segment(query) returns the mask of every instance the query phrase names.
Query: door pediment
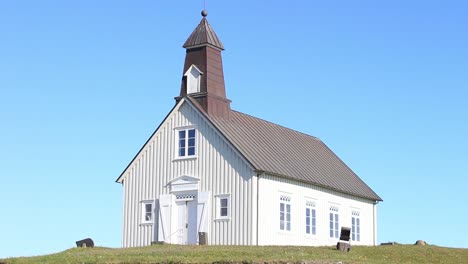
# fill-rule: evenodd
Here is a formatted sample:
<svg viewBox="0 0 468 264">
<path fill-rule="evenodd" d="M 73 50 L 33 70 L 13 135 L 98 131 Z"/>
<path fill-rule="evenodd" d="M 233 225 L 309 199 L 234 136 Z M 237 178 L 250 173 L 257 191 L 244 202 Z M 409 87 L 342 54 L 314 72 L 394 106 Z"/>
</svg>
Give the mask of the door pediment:
<svg viewBox="0 0 468 264">
<path fill-rule="evenodd" d="M 200 179 L 197 178 L 192 176 L 184 175 L 176 178 L 170 181 L 168 184 L 171 193 L 174 192 L 191 191 L 198 190 L 198 186 Z"/>
</svg>

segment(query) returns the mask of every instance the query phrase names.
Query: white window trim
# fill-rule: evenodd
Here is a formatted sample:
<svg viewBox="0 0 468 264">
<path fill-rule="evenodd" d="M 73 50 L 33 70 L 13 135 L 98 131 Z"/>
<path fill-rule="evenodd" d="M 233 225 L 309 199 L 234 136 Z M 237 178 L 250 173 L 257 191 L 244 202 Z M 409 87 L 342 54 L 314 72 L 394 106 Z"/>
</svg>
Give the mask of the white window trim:
<svg viewBox="0 0 468 264">
<path fill-rule="evenodd" d="M 293 229 L 292 222 L 293 224 L 292 217 L 292 205 L 291 201 L 292 199 L 292 195 L 288 193 L 280 193 L 279 198 L 278 208 L 280 215 L 281 213 L 281 205 L 283 202 L 284 206 L 284 229 L 281 229 L 281 217 L 279 218 L 278 227 L 279 232 L 285 234 L 291 234 Z M 288 231 L 287 226 L 287 205 L 289 205 L 290 209 L 289 213 L 290 217 L 289 226 L 290 224 L 290 228 Z"/>
<path fill-rule="evenodd" d="M 151 225 L 154 223 L 155 211 L 155 205 L 154 200 L 144 200 L 140 202 L 141 204 L 141 224 L 144 225 Z M 146 205 L 147 205 L 150 204 L 151 206 L 151 218 L 150 220 L 146 220 Z"/>
<path fill-rule="evenodd" d="M 199 138 L 198 130 L 196 125 L 191 125 L 189 126 L 183 126 L 174 128 L 175 134 L 175 156 L 173 160 L 174 161 L 197 159 L 198 155 L 198 150 L 199 150 L 197 142 L 198 142 L 198 136 Z M 194 129 L 195 131 L 195 155 L 188 155 L 188 131 Z M 179 132 L 185 130 L 186 132 L 186 140 L 185 138 L 186 144 L 186 152 L 184 156 L 179 156 Z"/>
<path fill-rule="evenodd" d="M 333 240 L 334 241 L 337 239 L 339 239 L 341 230 L 341 221 L 343 221 L 343 220 L 340 214 L 340 207 L 338 204 L 330 203 L 328 207 L 328 231 L 327 236 L 329 240 Z M 329 223 L 330 225 L 330 218 L 329 220 L 330 214 L 331 213 L 335 214 L 334 215 L 333 222 L 333 237 L 330 237 L 330 228 Z M 336 222 L 338 223 L 338 227 L 336 228 L 335 224 Z M 338 215 L 338 221 L 336 221 L 336 215 Z M 338 236 L 336 236 L 336 232 L 338 232 Z M 333 211 L 332 209 L 333 207 Z"/>
<path fill-rule="evenodd" d="M 352 210 L 351 215 L 351 241 L 356 242 L 360 242 L 361 240 L 361 229 L 362 231 L 361 224 L 361 214 L 359 210 Z M 352 221 L 354 217 L 355 221 L 355 231 L 353 231 L 353 225 Z M 359 232 L 357 232 L 357 228 L 359 225 Z M 359 224 L 357 223 L 357 219 L 359 219 Z M 359 235 L 359 240 L 358 237 L 358 233 Z M 354 234 L 354 238 L 353 240 L 353 236 Z"/>
<path fill-rule="evenodd" d="M 229 221 L 231 218 L 231 212 L 232 208 L 231 203 L 231 194 L 217 194 L 219 195 L 215 195 L 216 205 L 216 219 L 214 220 L 221 221 Z M 227 199 L 227 216 L 221 216 L 221 199 Z"/>
<path fill-rule="evenodd" d="M 310 209 L 310 233 L 306 233 L 307 229 L 306 230 L 307 223 L 305 220 L 304 224 L 305 222 L 305 235 L 308 237 L 317 237 L 318 230 L 317 229 L 317 219 L 318 221 L 317 212 L 317 205 L 316 207 L 317 201 L 314 199 L 306 199 L 306 203 L 305 207 L 306 209 Z M 313 223 L 312 210 L 315 210 L 315 235 L 313 232 Z M 305 213 L 304 218 L 306 221 L 307 215 Z"/>
</svg>

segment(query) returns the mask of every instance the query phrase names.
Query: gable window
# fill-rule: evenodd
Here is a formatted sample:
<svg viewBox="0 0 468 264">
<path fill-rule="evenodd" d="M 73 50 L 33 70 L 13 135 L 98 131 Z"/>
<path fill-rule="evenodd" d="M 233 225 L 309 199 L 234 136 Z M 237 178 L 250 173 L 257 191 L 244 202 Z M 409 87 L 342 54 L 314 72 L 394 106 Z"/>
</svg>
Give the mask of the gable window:
<svg viewBox="0 0 468 264">
<path fill-rule="evenodd" d="M 280 230 L 285 231 L 291 231 L 291 197 L 283 195 L 281 195 L 280 198 Z"/>
<path fill-rule="evenodd" d="M 230 206 L 231 208 L 230 195 L 228 194 L 224 194 L 222 195 L 217 195 L 216 197 L 217 215 L 217 219 L 229 219 L 230 217 Z"/>
<path fill-rule="evenodd" d="M 144 223 L 148 224 L 153 222 L 153 211 L 154 206 L 153 205 L 153 201 L 143 201 L 142 204 L 142 223 Z"/>
<path fill-rule="evenodd" d="M 315 202 L 309 201 L 307 201 L 306 204 L 306 230 L 306 234 L 311 235 L 316 235 L 316 215 Z"/>
<path fill-rule="evenodd" d="M 331 206 L 330 209 L 329 217 L 330 223 L 330 238 L 338 238 L 339 236 L 339 220 L 338 207 L 336 206 Z"/>
<path fill-rule="evenodd" d="M 201 76 L 204 73 L 194 65 L 191 65 L 184 75 L 186 77 L 187 87 L 187 94 L 197 93 L 200 92 Z"/>
<path fill-rule="evenodd" d="M 360 241 L 360 213 L 357 211 L 352 211 L 352 222 L 351 235 L 351 239 L 354 241 Z"/>
<path fill-rule="evenodd" d="M 187 129 L 179 130 L 178 133 L 179 140 L 178 141 L 178 156 L 181 157 L 187 157 L 194 156 L 195 154 L 195 129 L 191 128 L 192 129 Z"/>
</svg>

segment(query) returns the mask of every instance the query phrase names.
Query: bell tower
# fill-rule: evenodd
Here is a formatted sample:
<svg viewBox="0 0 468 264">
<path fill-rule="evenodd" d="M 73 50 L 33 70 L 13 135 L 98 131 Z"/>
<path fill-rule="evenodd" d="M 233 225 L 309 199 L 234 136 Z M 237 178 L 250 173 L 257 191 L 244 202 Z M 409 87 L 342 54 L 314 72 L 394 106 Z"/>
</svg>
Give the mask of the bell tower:
<svg viewBox="0 0 468 264">
<path fill-rule="evenodd" d="M 184 96 L 189 96 L 197 100 L 206 112 L 208 114 L 215 117 L 224 118 L 228 119 L 230 112 L 230 100 L 226 98 L 222 59 L 221 53 L 225 48 L 210 25 L 206 18 L 208 14 L 204 9 L 201 14 L 203 18 L 195 29 L 186 41 L 183 46 L 186 50 L 186 54 L 183 72 L 181 87 L 179 96 L 175 98 L 178 103 Z"/>
</svg>

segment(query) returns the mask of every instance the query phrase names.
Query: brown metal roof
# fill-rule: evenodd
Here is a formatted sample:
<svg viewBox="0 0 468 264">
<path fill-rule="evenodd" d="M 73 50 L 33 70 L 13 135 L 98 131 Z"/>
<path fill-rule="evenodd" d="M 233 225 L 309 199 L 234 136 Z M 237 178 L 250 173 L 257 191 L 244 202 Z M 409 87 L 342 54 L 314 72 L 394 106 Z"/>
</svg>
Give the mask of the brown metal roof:
<svg viewBox="0 0 468 264">
<path fill-rule="evenodd" d="M 334 190 L 377 201 L 383 200 L 368 186 L 336 155 L 318 138 L 239 112 L 231 110 L 229 119 L 216 118 L 205 113 L 195 100 L 190 98 L 190 102 L 200 109 L 206 116 L 257 170 L 313 184 Z"/>
<path fill-rule="evenodd" d="M 224 51 L 224 47 L 223 45 L 210 25 L 205 17 L 203 17 L 199 24 L 192 33 L 186 41 L 183 46 L 185 48 L 196 47 L 208 44 L 218 48 Z"/>
</svg>

